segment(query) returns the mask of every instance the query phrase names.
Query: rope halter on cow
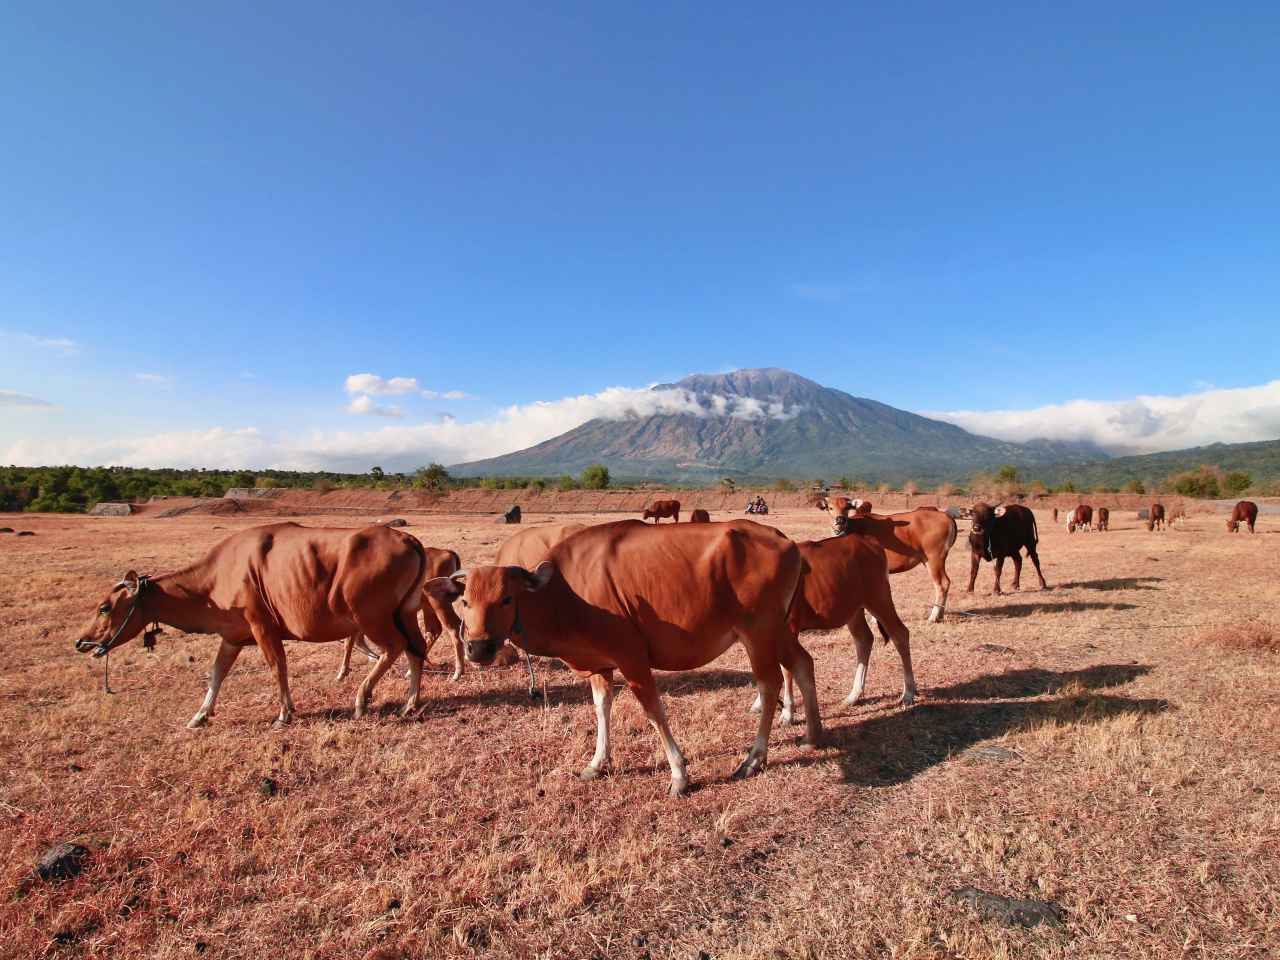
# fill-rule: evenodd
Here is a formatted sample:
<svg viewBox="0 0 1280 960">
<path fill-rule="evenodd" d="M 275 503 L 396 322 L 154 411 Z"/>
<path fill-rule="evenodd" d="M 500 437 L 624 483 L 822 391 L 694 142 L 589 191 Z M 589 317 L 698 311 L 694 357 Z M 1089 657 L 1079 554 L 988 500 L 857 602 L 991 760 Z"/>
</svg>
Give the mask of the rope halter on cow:
<svg viewBox="0 0 1280 960">
<path fill-rule="evenodd" d="M 132 602 L 125 618 L 109 639 L 100 642 L 93 652 L 93 657 L 104 657 L 104 692 L 113 693 L 109 685 L 109 652 L 116 644 L 139 609 L 144 594 L 151 583 L 151 578 L 145 574 L 137 577 L 136 583 L 122 581 L 116 586 L 124 586 L 131 592 Z M 154 648 L 154 637 L 159 631 L 158 622 L 151 631 L 147 631 L 144 640 L 144 646 L 148 649 Z"/>
</svg>

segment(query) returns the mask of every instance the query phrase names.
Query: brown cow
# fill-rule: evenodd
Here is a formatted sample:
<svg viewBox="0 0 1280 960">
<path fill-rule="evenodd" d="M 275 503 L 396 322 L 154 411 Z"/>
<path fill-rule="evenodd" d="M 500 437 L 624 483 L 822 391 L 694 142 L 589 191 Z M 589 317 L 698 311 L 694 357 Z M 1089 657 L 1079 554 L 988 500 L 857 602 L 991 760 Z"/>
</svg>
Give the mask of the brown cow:
<svg viewBox="0 0 1280 960">
<path fill-rule="evenodd" d="M 854 639 L 857 662 L 852 687 L 841 706 L 851 706 L 860 700 L 864 690 L 874 638 L 863 613 L 870 612 L 877 620 L 882 636 L 893 641 L 903 663 L 903 690 L 900 703 L 909 705 L 915 701 L 917 689 L 912 667 L 908 630 L 896 611 L 888 578 L 888 554 L 873 537 L 859 534 L 847 534 L 822 540 L 798 543 L 806 567 L 800 593 L 792 609 L 789 622 L 796 635 L 805 630 L 833 630 L 845 625 Z M 782 723 L 792 722 L 794 697 L 790 673 L 784 669 Z M 761 702 L 758 696 L 751 709 L 758 710 Z"/>
<path fill-rule="evenodd" d="M 1052 510 L 1052 519 L 1054 524 L 1057 524 L 1059 521 L 1059 510 L 1056 506 Z"/>
<path fill-rule="evenodd" d="M 609 765 L 613 670 L 620 671 L 660 737 L 671 771 L 671 795 L 678 796 L 689 788 L 685 760 L 670 730 L 651 671 L 689 671 L 713 661 L 737 642 L 745 646 L 763 703 L 755 742 L 733 777 L 747 776 L 763 770 L 784 665 L 795 674 L 804 697 L 808 742 L 816 742 L 822 732 L 811 658 L 794 638 L 787 616 L 799 590 L 803 563 L 798 547 L 778 531 L 744 519 L 712 524 L 681 524 L 661 532 L 638 521 L 624 521 L 594 526 L 559 543 L 533 573 L 521 567 L 488 566 L 429 582 L 429 589 L 464 601 L 465 655 L 474 662 L 487 663 L 507 638 L 531 654 L 559 658 L 590 680 L 598 724 L 595 754 L 580 776 L 596 779 Z"/>
<path fill-rule="evenodd" d="M 689 523 L 711 523 L 711 518 L 709 512 L 704 509 L 699 508 L 692 511 L 689 517 Z"/>
<path fill-rule="evenodd" d="M 670 518 L 679 523 L 680 501 L 672 499 L 673 500 L 656 500 L 643 510 L 643 517 L 645 521 L 653 519 L 656 525 L 661 518 Z"/>
<path fill-rule="evenodd" d="M 420 679 L 426 645 L 417 621 L 427 569 L 425 549 L 413 536 L 382 524 L 361 529 L 307 528 L 290 522 L 250 528 L 227 537 L 202 559 L 178 572 L 150 578 L 130 572 L 109 591 L 76 643 L 76 650 L 101 656 L 137 636 L 147 623 L 164 623 L 186 633 L 218 633 L 223 639 L 212 667 L 207 697 L 187 726 L 198 727 L 213 715 L 220 686 L 243 648 L 255 641 L 276 675 L 280 704 L 276 725 L 289 724 L 295 710 L 288 683 L 284 641 L 330 642 L 362 632 L 384 651 L 359 688 L 354 714 L 362 717 L 376 683 L 402 652 L 410 658 L 411 678 L 405 714 L 420 706 Z"/>
<path fill-rule="evenodd" d="M 1147 526 L 1148 531 L 1164 528 L 1166 524 L 1165 515 L 1166 513 L 1164 505 L 1158 502 L 1154 502 L 1150 505 Z"/>
<path fill-rule="evenodd" d="M 971 572 L 967 591 L 973 592 L 981 559 L 992 560 L 995 564 L 995 577 L 994 594 L 1001 594 L 1001 578 L 1005 557 L 1012 558 L 1014 566 L 1013 590 L 1019 590 L 1022 561 L 1021 550 L 1025 548 L 1034 565 L 1042 590 L 1048 589 L 1040 567 L 1037 550 L 1038 528 L 1033 511 L 1022 505 L 1014 504 L 994 508 L 980 501 L 971 509 L 972 521 L 969 539 L 971 550 Z"/>
<path fill-rule="evenodd" d="M 852 499 L 844 497 L 837 497 L 827 506 L 822 507 L 828 510 L 833 508 L 836 513 L 842 516 L 847 516 L 851 513 L 860 516 L 870 515 L 872 511 L 872 505 L 871 501 L 859 499 Z"/>
<path fill-rule="evenodd" d="M 906 512 L 888 515 L 867 514 L 847 518 L 837 515 L 833 520 L 833 528 L 838 535 L 847 532 L 873 537 L 887 553 L 889 574 L 901 573 L 925 563 L 935 587 L 935 601 L 926 620 L 931 623 L 942 622 L 951 583 L 946 571 L 947 556 L 957 537 L 957 528 L 954 519 L 936 508 L 925 507 Z"/>
<path fill-rule="evenodd" d="M 587 529 L 589 525 L 578 523 L 561 523 L 531 528 L 507 540 L 498 551 L 494 563 L 499 566 L 517 566 L 529 569 L 535 568 L 559 542 L 583 530 Z M 529 663 L 528 655 L 512 644 L 507 642 L 495 657 L 494 664 L 500 666 L 509 666 L 518 662 L 522 655 L 525 663 Z M 531 681 L 531 695 L 536 693 Z"/>
<path fill-rule="evenodd" d="M 1237 533 L 1241 522 L 1246 524 L 1251 534 L 1255 532 L 1255 526 L 1258 510 L 1256 503 L 1246 500 L 1241 500 L 1234 507 L 1231 517 L 1227 522 L 1227 531 Z"/>
<path fill-rule="evenodd" d="M 1097 525 L 1096 529 L 1101 532 L 1109 530 L 1109 509 L 1106 507 L 1099 507 L 1097 513 Z"/>
<path fill-rule="evenodd" d="M 461 641 L 458 635 L 459 620 L 451 605 L 434 596 L 424 593 L 422 608 L 426 649 L 424 656 L 424 667 L 429 667 L 429 654 L 436 641 L 447 630 L 453 642 L 454 650 L 454 669 L 450 679 L 456 681 L 463 675 L 463 654 Z M 426 547 L 428 578 L 448 576 L 462 568 L 459 555 L 451 550 Z M 335 680 L 340 681 L 347 676 L 350 670 L 350 661 L 353 650 L 358 649 L 370 660 L 376 661 L 380 656 L 369 647 L 364 634 L 357 633 L 347 638 L 344 644 L 343 657 Z"/>
<path fill-rule="evenodd" d="M 1090 505 L 1082 504 L 1075 508 L 1068 522 L 1067 529 L 1069 533 L 1073 532 L 1077 529 L 1082 529 L 1087 532 L 1091 527 L 1093 515 L 1093 509 Z"/>
</svg>

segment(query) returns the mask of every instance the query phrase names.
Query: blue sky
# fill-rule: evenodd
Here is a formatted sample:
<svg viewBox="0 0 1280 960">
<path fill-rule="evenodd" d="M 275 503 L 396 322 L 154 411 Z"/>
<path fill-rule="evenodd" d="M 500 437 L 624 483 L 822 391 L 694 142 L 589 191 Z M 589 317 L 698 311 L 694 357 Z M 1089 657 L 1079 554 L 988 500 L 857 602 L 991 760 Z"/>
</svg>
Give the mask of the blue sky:
<svg viewBox="0 0 1280 960">
<path fill-rule="evenodd" d="M 1023 4 L 986 13 L 956 4 L 836 5 L 795 10 L 774 4 L 375 5 L 221 4 L 206 11 L 169 5 L 62 4 L 0 11 L 0 124 L 0 459 L 157 462 L 356 465 L 366 456 L 402 462 L 498 452 L 599 410 L 572 398 L 741 366 L 784 366 L 831 386 L 911 410 L 1021 413 L 1087 399 L 1106 412 L 1146 394 L 1173 397 L 1272 383 L 1280 356 L 1280 7 L 1273 3 Z M 1243 411 L 1254 432 L 1239 437 L 1223 412 L 1223 439 L 1280 435 L 1280 395 L 1266 390 Z M 415 379 L 397 392 L 351 393 L 348 376 Z M 1008 430 L 994 415 L 965 425 Z"/>
</svg>

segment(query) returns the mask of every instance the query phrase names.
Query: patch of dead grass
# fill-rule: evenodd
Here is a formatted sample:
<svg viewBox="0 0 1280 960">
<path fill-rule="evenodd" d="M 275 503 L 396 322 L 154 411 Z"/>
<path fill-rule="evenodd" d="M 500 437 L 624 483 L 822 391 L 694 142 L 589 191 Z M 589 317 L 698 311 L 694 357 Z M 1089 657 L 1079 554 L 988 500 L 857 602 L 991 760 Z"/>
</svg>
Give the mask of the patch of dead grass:
<svg viewBox="0 0 1280 960">
<path fill-rule="evenodd" d="M 1250 620 L 1241 622 L 1231 623 L 1202 632 L 1197 639 L 1197 642 L 1234 650 L 1275 652 L 1280 651 L 1280 633 L 1274 625 L 1260 620 Z"/>
</svg>

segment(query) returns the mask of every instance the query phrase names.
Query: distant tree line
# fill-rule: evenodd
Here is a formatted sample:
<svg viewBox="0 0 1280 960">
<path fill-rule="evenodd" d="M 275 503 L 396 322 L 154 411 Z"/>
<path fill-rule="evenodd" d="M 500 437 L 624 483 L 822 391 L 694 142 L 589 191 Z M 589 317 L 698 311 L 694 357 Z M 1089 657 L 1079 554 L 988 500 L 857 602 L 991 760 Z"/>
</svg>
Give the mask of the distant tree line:
<svg viewBox="0 0 1280 960">
<path fill-rule="evenodd" d="M 606 490 L 618 485 L 605 464 L 592 464 L 577 476 L 455 477 L 440 463 L 431 463 L 411 472 L 390 473 L 375 465 L 363 474 L 324 471 L 156 469 L 125 467 L 0 467 L 0 512 L 85 512 L 101 501 L 141 502 L 155 496 L 222 497 L 231 488 L 277 488 L 327 490 L 343 488 L 414 489 L 438 492 L 470 488 L 493 490 Z M 971 478 L 969 484 L 939 483 L 934 492 L 947 497 L 1037 495 L 1056 493 L 1099 493 L 1172 494 L 1200 498 L 1231 498 L 1248 492 L 1257 495 L 1280 493 L 1276 483 L 1255 484 L 1251 472 L 1208 465 L 1176 472 L 1162 479 L 1130 479 L 1117 486 L 1109 483 L 1077 484 L 1070 479 L 1053 486 L 1025 477 L 1016 465 L 1005 464 Z M 871 484 L 848 475 L 831 483 L 817 478 L 805 482 L 782 477 L 771 482 L 776 492 L 833 488 L 914 495 L 922 489 L 914 482 Z M 724 478 L 717 482 L 720 490 L 731 493 L 741 487 L 766 485 L 759 480 Z M 668 489 L 681 485 L 648 482 Z"/>
</svg>

